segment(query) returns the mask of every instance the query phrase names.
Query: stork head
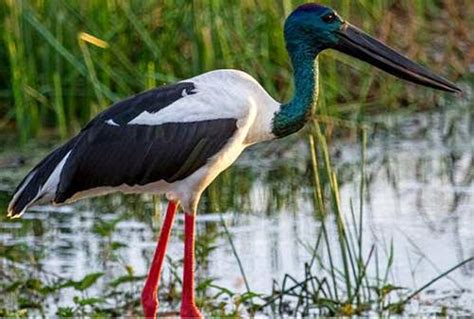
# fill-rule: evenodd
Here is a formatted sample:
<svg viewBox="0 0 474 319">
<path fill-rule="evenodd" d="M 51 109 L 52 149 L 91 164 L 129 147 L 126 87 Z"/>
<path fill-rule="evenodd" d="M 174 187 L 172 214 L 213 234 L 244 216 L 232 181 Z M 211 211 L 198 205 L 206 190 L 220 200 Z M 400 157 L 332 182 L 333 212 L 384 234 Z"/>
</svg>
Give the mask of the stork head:
<svg viewBox="0 0 474 319">
<path fill-rule="evenodd" d="M 331 8 L 313 3 L 301 5 L 286 18 L 284 31 L 287 48 L 293 59 L 300 57 L 310 57 L 315 58 L 319 52 L 331 48 L 371 64 L 395 76 L 418 84 L 453 93 L 462 92 L 459 88 L 449 81 L 435 74 L 424 67 L 403 56 L 398 52 L 345 21 Z"/>
</svg>

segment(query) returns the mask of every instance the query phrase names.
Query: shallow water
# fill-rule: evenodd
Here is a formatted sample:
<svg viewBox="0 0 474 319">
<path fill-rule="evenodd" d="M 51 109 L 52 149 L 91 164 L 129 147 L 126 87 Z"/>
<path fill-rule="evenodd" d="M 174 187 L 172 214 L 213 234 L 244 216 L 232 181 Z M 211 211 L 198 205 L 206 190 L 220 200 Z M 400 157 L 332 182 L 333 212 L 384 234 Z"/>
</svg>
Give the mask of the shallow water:
<svg viewBox="0 0 474 319">
<path fill-rule="evenodd" d="M 376 243 L 380 265 L 386 265 L 391 244 L 394 250 L 394 264 L 389 275 L 390 282 L 413 291 L 456 264 L 474 255 L 474 204 L 473 105 L 442 108 L 430 113 L 389 115 L 370 118 L 365 171 L 367 183 L 363 198 L 363 219 L 364 256 Z M 321 225 L 314 208 L 310 155 L 306 139 L 303 135 L 254 147 L 244 153 L 233 168 L 224 173 L 204 197 L 197 222 L 198 237 L 215 247 L 199 267 L 199 278 L 215 278 L 214 284 L 241 292 L 246 290 L 245 283 L 222 223 L 227 225 L 251 290 L 264 293 L 271 293 L 273 280 L 281 282 L 285 273 L 301 279 L 305 262 L 311 260 L 316 239 L 321 231 Z M 1 223 L 0 236 L 2 244 L 26 243 L 30 249 L 40 252 L 39 262 L 48 272 L 76 280 L 93 271 L 103 271 L 111 278 L 123 274 L 125 265 L 131 265 L 136 275 L 145 275 L 155 246 L 155 236 L 159 230 L 160 214 L 166 207 L 164 202 L 155 203 L 152 196 L 131 196 L 113 195 L 58 208 L 47 206 L 36 207 L 24 215 L 23 220 Z M 462 313 L 474 311 L 474 263 L 469 263 L 437 282 L 407 307 L 410 313 L 433 313 L 440 309 L 436 301 L 462 309 Z M 357 138 L 345 137 L 331 142 L 332 161 L 337 170 L 342 208 L 348 226 L 352 228 L 351 204 L 359 213 L 360 199 L 361 144 Z M 4 190 L 3 199 L 25 171 L 36 160 L 30 159 L 26 166 L 4 165 L 0 175 L 0 190 Z M 182 216 L 178 217 L 168 253 L 173 261 L 182 258 Z M 97 222 L 110 221 L 121 217 L 110 237 L 98 235 Z M 327 225 L 331 240 L 337 247 L 337 229 L 332 216 L 327 216 Z M 13 148 L 0 154 L 3 163 L 13 162 L 19 152 Z M 117 250 L 117 256 L 111 257 L 106 244 L 112 241 L 127 245 Z M 72 292 L 62 296 L 61 304 L 72 303 Z M 373 277 L 376 271 L 372 263 L 368 270 Z M 342 261 L 336 256 L 336 263 L 339 267 Z M 324 261 L 325 252 L 319 251 Z"/>
</svg>

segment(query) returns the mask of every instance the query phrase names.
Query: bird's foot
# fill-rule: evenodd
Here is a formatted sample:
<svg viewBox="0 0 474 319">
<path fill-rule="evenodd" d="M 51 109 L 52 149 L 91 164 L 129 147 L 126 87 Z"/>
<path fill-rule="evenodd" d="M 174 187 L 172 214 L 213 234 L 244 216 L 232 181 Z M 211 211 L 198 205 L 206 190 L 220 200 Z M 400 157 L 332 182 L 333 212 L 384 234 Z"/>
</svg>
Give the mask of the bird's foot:
<svg viewBox="0 0 474 319">
<path fill-rule="evenodd" d="M 156 297 L 152 294 L 142 294 L 141 299 L 141 301 L 144 313 L 144 317 L 147 318 L 156 318 L 157 310 L 158 312 L 158 301 Z"/>
<path fill-rule="evenodd" d="M 181 318 L 204 318 L 198 309 L 195 305 L 191 303 L 192 304 L 183 303 L 181 307 L 181 309 L 180 314 Z"/>
</svg>

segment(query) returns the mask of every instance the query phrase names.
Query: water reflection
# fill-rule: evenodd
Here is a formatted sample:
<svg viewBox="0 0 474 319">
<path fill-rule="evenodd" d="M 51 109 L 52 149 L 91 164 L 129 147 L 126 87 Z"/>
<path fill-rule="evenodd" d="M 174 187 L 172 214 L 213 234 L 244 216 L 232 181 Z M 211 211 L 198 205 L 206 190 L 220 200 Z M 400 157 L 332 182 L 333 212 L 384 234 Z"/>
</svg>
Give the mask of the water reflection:
<svg viewBox="0 0 474 319">
<path fill-rule="evenodd" d="M 455 264 L 474 255 L 473 110 L 469 105 L 456 108 L 439 110 L 433 113 L 389 115 L 371 118 L 365 172 L 367 184 L 363 199 L 366 251 L 373 242 L 387 249 L 393 239 L 396 254 L 394 269 L 390 275 L 395 283 L 405 287 L 416 288 Z M 253 291 L 270 292 L 274 278 L 279 281 L 286 272 L 298 278 L 302 276 L 304 262 L 308 262 L 316 239 L 321 232 L 321 224 L 315 212 L 311 162 L 307 139 L 303 135 L 255 147 L 246 152 L 232 169 L 225 172 L 204 194 L 198 219 L 199 279 L 214 278 L 217 285 L 245 292 L 245 284 L 222 224 L 222 218 L 229 229 L 250 286 Z M 77 279 L 93 271 L 104 271 L 110 279 L 120 275 L 131 265 L 135 274 L 145 274 L 153 253 L 155 242 L 165 204 L 152 196 L 131 196 L 113 195 L 82 202 L 64 208 L 40 207 L 25 215 L 24 219 L 11 222 L 2 221 L 0 234 L 3 250 L 14 243 L 25 243 L 29 250 L 37 252 L 37 267 L 65 277 Z M 340 187 L 342 209 L 349 224 L 351 207 L 359 207 L 361 170 L 360 143 L 351 139 L 335 139 L 330 147 Z M 439 290 L 474 286 L 474 266 L 472 262 L 436 285 Z M 182 259 L 183 220 L 179 218 L 170 243 L 170 263 Z M 13 167 L 1 172 L 2 181 L 18 174 Z M 337 228 L 330 222 L 329 237 L 336 241 Z M 5 208 L 8 197 L 3 192 L 0 203 Z M 387 254 L 380 254 L 381 263 L 386 262 Z M 163 278 L 176 276 L 168 271 Z"/>
</svg>

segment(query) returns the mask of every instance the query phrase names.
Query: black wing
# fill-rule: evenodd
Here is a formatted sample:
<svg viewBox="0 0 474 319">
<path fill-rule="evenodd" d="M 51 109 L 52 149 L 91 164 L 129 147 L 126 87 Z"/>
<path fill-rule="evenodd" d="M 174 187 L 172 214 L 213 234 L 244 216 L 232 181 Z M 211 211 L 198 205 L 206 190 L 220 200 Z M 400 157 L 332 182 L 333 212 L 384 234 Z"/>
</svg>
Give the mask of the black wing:
<svg viewBox="0 0 474 319">
<path fill-rule="evenodd" d="M 184 96 L 196 93 L 194 84 L 190 82 L 181 82 L 138 94 L 130 98 L 115 104 L 100 114 L 84 128 L 71 149 L 71 153 L 63 169 L 54 201 L 58 203 L 64 202 L 76 193 L 98 187 L 113 187 L 123 185 L 144 185 L 161 180 L 172 182 L 186 178 L 202 166 L 221 149 L 237 129 L 236 119 L 225 119 L 189 122 L 166 123 L 154 126 L 148 125 L 127 125 L 127 123 L 144 111 L 155 113 L 171 104 Z M 105 123 L 111 119 L 113 125 Z"/>
<path fill-rule="evenodd" d="M 171 104 L 184 96 L 189 95 L 196 94 L 195 87 L 192 82 L 181 82 L 174 84 L 164 86 L 140 93 L 116 103 L 95 117 L 84 129 L 88 129 L 92 125 L 99 121 L 104 121 L 108 119 L 113 119 L 116 124 L 120 125 L 124 125 L 143 112 L 155 113 Z"/>
<path fill-rule="evenodd" d="M 171 182 L 186 178 L 206 163 L 208 159 L 217 153 L 235 133 L 237 120 L 233 118 L 184 123 L 185 122 L 167 123 L 155 126 L 145 125 L 126 125 L 142 112 L 155 113 L 183 97 L 197 93 L 193 82 L 182 82 L 176 84 L 165 86 L 141 93 L 115 104 L 95 117 L 79 134 L 51 153 L 32 170 L 19 185 L 9 206 L 8 211 L 10 216 L 17 216 L 22 214 L 28 206 L 42 198 L 53 199 L 57 203 L 64 202 L 78 192 L 98 187 L 126 185 L 143 185 L 161 180 Z M 59 183 L 55 194 L 39 193 L 54 170 L 68 153 L 68 158 L 61 172 Z"/>
<path fill-rule="evenodd" d="M 56 204 L 63 202 L 78 192 L 103 186 L 113 187 L 123 185 L 144 185 L 161 180 L 172 182 L 186 178 L 206 163 L 208 159 L 217 153 L 233 135 L 237 128 L 235 118 L 183 123 L 167 123 L 155 126 L 139 125 L 111 126 L 105 123 L 98 123 L 88 129 L 75 145 L 63 169 L 55 200 Z"/>
</svg>

